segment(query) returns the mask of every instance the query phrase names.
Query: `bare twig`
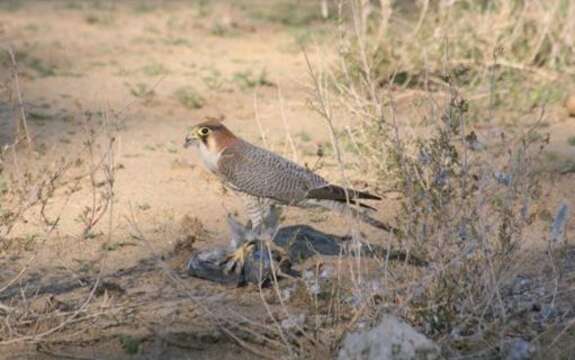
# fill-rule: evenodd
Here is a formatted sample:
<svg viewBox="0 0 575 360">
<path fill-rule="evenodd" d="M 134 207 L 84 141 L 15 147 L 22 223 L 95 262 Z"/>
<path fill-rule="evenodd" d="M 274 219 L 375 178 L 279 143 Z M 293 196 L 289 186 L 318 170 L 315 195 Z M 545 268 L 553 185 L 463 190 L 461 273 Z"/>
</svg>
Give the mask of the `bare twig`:
<svg viewBox="0 0 575 360">
<path fill-rule="evenodd" d="M 28 126 L 27 120 L 21 88 L 18 72 L 17 64 L 14 52 L 11 47 L 2 47 L 9 55 L 11 63 L 12 75 L 15 90 L 17 98 L 17 105 L 20 116 L 18 119 L 15 119 L 16 126 L 15 127 L 16 130 L 15 143 L 18 143 L 23 135 L 27 145 L 30 149 L 32 146 L 32 142 Z"/>
</svg>

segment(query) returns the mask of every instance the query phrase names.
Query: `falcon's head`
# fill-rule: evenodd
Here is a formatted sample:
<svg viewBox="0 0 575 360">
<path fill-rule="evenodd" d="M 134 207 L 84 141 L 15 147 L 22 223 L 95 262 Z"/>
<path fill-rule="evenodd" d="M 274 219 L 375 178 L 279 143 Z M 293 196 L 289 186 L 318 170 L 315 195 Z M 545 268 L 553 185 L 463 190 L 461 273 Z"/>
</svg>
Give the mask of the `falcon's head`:
<svg viewBox="0 0 575 360">
<path fill-rule="evenodd" d="M 208 151 L 219 152 L 229 145 L 233 141 L 237 139 L 235 135 L 224 126 L 221 121 L 212 119 L 198 124 L 192 127 L 185 139 L 184 147 L 186 148 L 191 146 L 198 147 L 205 147 Z"/>
</svg>

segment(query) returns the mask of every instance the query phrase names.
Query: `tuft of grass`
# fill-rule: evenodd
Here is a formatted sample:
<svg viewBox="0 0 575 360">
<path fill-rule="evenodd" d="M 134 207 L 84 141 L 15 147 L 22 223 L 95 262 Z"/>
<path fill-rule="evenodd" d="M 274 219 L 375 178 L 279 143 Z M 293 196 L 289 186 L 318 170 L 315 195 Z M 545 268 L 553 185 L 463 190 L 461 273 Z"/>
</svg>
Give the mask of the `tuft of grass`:
<svg viewBox="0 0 575 360">
<path fill-rule="evenodd" d="M 238 35 L 238 31 L 232 26 L 225 25 L 220 22 L 216 22 L 211 25 L 210 33 L 215 36 L 222 37 L 229 37 Z"/>
<path fill-rule="evenodd" d="M 178 88 L 174 93 L 174 96 L 180 104 L 189 109 L 199 109 L 203 107 L 205 103 L 204 99 L 193 87 L 188 86 Z"/>
<path fill-rule="evenodd" d="M 43 77 L 49 77 L 57 75 L 56 71 L 56 67 L 47 64 L 39 58 L 31 57 L 25 57 L 23 62 L 30 68 L 35 71 L 38 76 Z"/>
<path fill-rule="evenodd" d="M 84 21 L 88 24 L 93 25 L 104 26 L 108 26 L 113 25 L 115 20 L 111 13 L 89 13 L 84 16 Z"/>
<path fill-rule="evenodd" d="M 257 6 L 246 9 L 251 17 L 257 20 L 261 20 L 272 23 L 277 23 L 291 27 L 305 27 L 317 22 L 325 22 L 326 19 L 323 19 L 318 5 L 314 2 L 309 1 L 304 2 L 283 1 L 266 2 L 262 3 Z"/>
<path fill-rule="evenodd" d="M 310 135 L 306 132 L 304 131 L 300 131 L 294 135 L 294 137 L 298 138 L 303 142 L 310 142 L 312 139 Z"/>
<path fill-rule="evenodd" d="M 15 11 L 20 10 L 23 4 L 21 1 L 17 0 L 5 0 L 1 2 L 0 3 L 0 9 L 6 11 Z"/>
<path fill-rule="evenodd" d="M 141 340 L 135 337 L 128 335 L 121 335 L 119 338 L 120 343 L 125 353 L 130 355 L 134 355 L 138 353 L 141 342 Z"/>
<path fill-rule="evenodd" d="M 136 244 L 132 242 L 121 241 L 117 242 L 109 242 L 107 241 L 101 244 L 103 245 L 101 246 L 102 250 L 109 251 L 109 252 L 118 250 L 128 246 L 136 246 Z"/>
<path fill-rule="evenodd" d="M 29 76 L 48 77 L 58 76 L 75 77 L 80 77 L 83 75 L 59 67 L 42 58 L 34 56 L 25 50 L 20 50 L 15 52 L 15 58 L 17 62 L 23 66 L 25 74 Z M 0 63 L 6 63 L 8 60 L 8 54 L 5 52 L 0 52 Z M 57 42 L 54 46 L 59 46 Z"/>
<path fill-rule="evenodd" d="M 258 74 L 254 74 L 250 69 L 243 71 L 235 72 L 232 77 L 232 81 L 238 84 L 241 89 L 245 89 L 263 86 L 274 86 L 276 85 L 267 78 L 267 73 L 265 69 L 261 70 Z"/>
<path fill-rule="evenodd" d="M 568 145 L 573 146 L 575 146 L 575 136 L 572 136 L 568 138 L 567 141 Z"/>
<path fill-rule="evenodd" d="M 155 99 L 156 95 L 155 91 L 146 84 L 144 83 L 137 83 L 132 85 L 130 84 L 126 84 L 129 88 L 130 94 L 135 97 L 144 101 L 144 105 L 151 105 Z"/>
<path fill-rule="evenodd" d="M 83 4 L 77 1 L 73 0 L 68 0 L 70 1 L 65 2 L 62 6 L 63 9 L 72 10 L 79 10 L 83 9 Z"/>
<path fill-rule="evenodd" d="M 160 43 L 162 43 L 169 46 L 174 46 L 191 48 L 193 47 L 192 42 L 187 39 L 183 37 L 178 37 L 168 36 L 167 38 L 163 38 Z"/>
<path fill-rule="evenodd" d="M 3 195 L 8 192 L 8 184 L 3 174 L 0 171 L 0 196 Z"/>
<path fill-rule="evenodd" d="M 207 75 L 203 76 L 202 79 L 205 85 L 211 90 L 220 90 L 223 88 L 224 84 L 224 80 L 220 71 L 214 68 L 210 68 Z"/>
<path fill-rule="evenodd" d="M 141 68 L 142 73 L 145 75 L 153 77 L 157 76 L 166 75 L 170 73 L 169 69 L 167 68 L 162 64 L 158 63 L 154 63 L 152 64 L 148 64 Z"/>
<path fill-rule="evenodd" d="M 49 114 L 41 112 L 33 111 L 29 111 L 28 114 L 28 119 L 38 122 L 43 122 L 52 118 L 53 117 Z"/>
<path fill-rule="evenodd" d="M 138 2 L 134 4 L 133 8 L 133 12 L 136 14 L 146 14 L 151 13 L 157 10 L 157 6 L 151 3 L 145 2 Z"/>
</svg>

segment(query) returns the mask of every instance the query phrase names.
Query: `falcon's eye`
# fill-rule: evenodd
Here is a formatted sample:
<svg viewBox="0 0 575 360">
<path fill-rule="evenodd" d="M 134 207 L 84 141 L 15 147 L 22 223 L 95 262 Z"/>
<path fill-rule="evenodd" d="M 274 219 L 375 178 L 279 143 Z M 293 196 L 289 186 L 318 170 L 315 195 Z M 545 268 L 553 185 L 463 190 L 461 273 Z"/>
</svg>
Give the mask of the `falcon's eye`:
<svg viewBox="0 0 575 360">
<path fill-rule="evenodd" d="M 207 136 L 211 131 L 210 129 L 206 127 L 203 127 L 198 130 L 198 134 L 201 136 Z"/>
</svg>

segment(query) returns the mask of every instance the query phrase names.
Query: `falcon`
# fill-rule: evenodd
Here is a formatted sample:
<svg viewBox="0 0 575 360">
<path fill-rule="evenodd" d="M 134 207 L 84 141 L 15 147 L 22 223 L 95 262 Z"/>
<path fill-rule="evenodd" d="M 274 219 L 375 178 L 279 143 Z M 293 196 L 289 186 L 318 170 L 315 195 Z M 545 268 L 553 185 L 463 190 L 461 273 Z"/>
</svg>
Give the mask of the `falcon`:
<svg viewBox="0 0 575 360">
<path fill-rule="evenodd" d="M 292 206 L 305 208 L 318 207 L 329 209 L 343 215 L 350 215 L 377 228 L 392 232 L 397 230 L 371 217 L 368 213 L 375 212 L 374 208 L 359 201 L 362 200 L 381 200 L 380 197 L 367 192 L 344 188 L 330 183 L 322 177 L 308 169 L 272 152 L 252 144 L 236 136 L 218 120 L 208 120 L 192 127 L 186 137 L 184 147 L 196 148 L 202 161 L 208 170 L 214 174 L 229 188 L 240 194 L 244 199 L 253 230 L 265 226 L 266 219 L 270 217 L 270 212 L 278 212 L 277 206 Z M 241 248 L 235 256 L 236 260 L 242 260 L 244 255 Z"/>
</svg>

